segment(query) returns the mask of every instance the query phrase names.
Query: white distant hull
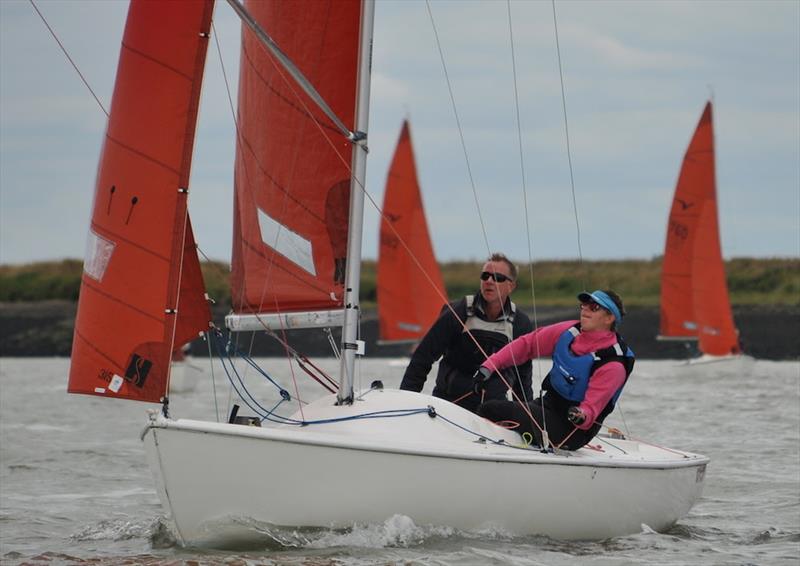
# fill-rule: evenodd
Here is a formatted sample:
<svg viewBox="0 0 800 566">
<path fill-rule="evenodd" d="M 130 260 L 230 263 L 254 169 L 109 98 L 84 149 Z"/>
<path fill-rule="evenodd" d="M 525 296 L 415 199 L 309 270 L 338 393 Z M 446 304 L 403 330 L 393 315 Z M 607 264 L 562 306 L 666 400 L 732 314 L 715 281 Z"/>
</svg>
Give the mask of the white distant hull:
<svg viewBox="0 0 800 566">
<path fill-rule="evenodd" d="M 181 361 L 172 362 L 170 373 L 170 385 L 169 390 L 170 394 L 191 392 L 195 390 L 203 374 L 203 368 L 195 364 L 187 358 Z"/>
<path fill-rule="evenodd" d="M 254 535 L 252 521 L 269 525 L 344 528 L 360 523 L 379 523 L 394 515 L 409 516 L 417 525 L 442 525 L 465 530 L 492 528 L 515 534 L 540 534 L 562 539 L 599 539 L 641 531 L 643 524 L 662 531 L 686 514 L 701 493 L 707 458 L 623 440 L 603 442 L 603 452 L 586 448 L 574 453 L 553 454 L 475 441 L 476 437 L 438 418 L 418 414 L 404 417 L 360 420 L 302 427 L 264 428 L 153 417 L 142 435 L 162 502 L 170 514 L 178 537 L 184 544 L 222 545 Z M 434 406 L 439 415 L 493 438 L 519 443 L 519 436 L 498 427 L 450 403 L 416 393 L 401 391 L 374 391 L 351 407 L 333 407 L 331 396 L 303 408 L 307 420 L 401 408 Z"/>
<path fill-rule="evenodd" d="M 717 356 L 708 354 L 704 354 L 699 357 L 690 359 L 683 362 L 679 365 L 685 368 L 706 372 L 706 370 L 716 372 L 721 372 L 733 374 L 738 374 L 750 370 L 754 364 L 755 358 L 741 354 L 734 354 L 722 356 Z"/>
</svg>

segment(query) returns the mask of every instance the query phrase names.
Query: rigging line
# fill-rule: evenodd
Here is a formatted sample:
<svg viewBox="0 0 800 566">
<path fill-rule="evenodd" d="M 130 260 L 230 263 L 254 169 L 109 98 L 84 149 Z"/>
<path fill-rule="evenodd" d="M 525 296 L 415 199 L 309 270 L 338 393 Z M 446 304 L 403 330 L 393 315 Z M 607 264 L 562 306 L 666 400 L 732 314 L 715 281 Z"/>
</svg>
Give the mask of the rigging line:
<svg viewBox="0 0 800 566">
<path fill-rule="evenodd" d="M 236 119 L 236 114 L 226 70 L 218 37 L 219 35 L 212 21 L 214 36 L 222 73 L 227 95 L 233 123 L 236 134 L 236 141 L 237 147 L 244 142 L 243 136 L 239 128 L 239 125 Z M 248 353 L 252 354 L 255 341 L 255 333 L 251 333 L 248 349 Z M 243 291 L 246 277 L 242 277 L 239 294 L 243 303 L 245 295 Z M 243 168 L 245 177 L 249 178 L 247 167 L 247 161 L 243 159 Z M 235 341 L 238 349 L 240 337 L 237 333 Z M 234 195 L 234 207 L 238 206 Z M 249 369 L 245 367 L 245 373 Z M 233 292 L 231 299 L 233 303 Z M 229 407 L 231 400 L 229 397 Z"/>
<path fill-rule="evenodd" d="M 109 115 L 105 108 L 69 54 L 66 49 L 57 36 L 54 31 L 48 23 L 43 15 L 36 5 L 34 0 L 28 0 L 41 19 L 73 67 L 78 74 L 84 84 L 92 95 L 99 106 L 106 116 L 109 117 Z"/>
<path fill-rule="evenodd" d="M 207 344 L 208 348 L 210 372 L 211 374 L 212 389 L 214 400 L 215 413 L 217 422 L 220 422 L 220 416 L 217 396 L 215 375 L 214 368 L 214 357 L 211 349 L 210 332 L 206 331 L 204 334 L 204 338 Z"/>
<path fill-rule="evenodd" d="M 527 189 L 524 161 L 522 134 L 517 76 L 511 9 L 511 1 L 507 0 L 507 7 L 510 51 L 512 67 L 513 89 L 514 95 L 516 123 L 518 142 L 522 193 L 527 240 L 529 273 L 531 284 L 531 290 L 534 312 L 534 330 L 538 328 L 538 321 L 536 312 L 535 285 L 533 273 L 532 234 L 528 212 Z M 523 402 L 529 402 L 525 397 L 525 392 L 518 369 L 515 369 L 523 396 Z M 514 367 L 518 367 L 514 358 L 512 349 L 512 360 Z M 531 370 L 531 383 L 533 379 L 532 368 Z"/>
<path fill-rule="evenodd" d="M 236 139 L 237 147 L 243 143 L 243 137 L 236 119 L 236 112 L 232 98 L 230 86 L 219 40 L 219 35 L 212 19 L 212 26 L 214 38 L 217 49 L 218 57 L 231 113 L 232 120 L 236 134 Z M 255 339 L 255 333 L 251 333 L 250 341 L 248 352 L 252 355 Z M 239 294 L 244 302 L 244 294 L 245 278 L 242 277 Z M 247 169 L 247 163 L 245 159 L 243 167 L 245 177 L 249 177 Z M 232 402 L 232 390 L 229 390 L 228 409 Z M 235 341 L 236 347 L 238 348 L 241 337 L 237 334 Z M 234 207 L 237 207 L 236 198 L 234 195 Z M 233 292 L 231 292 L 231 302 L 233 307 Z M 248 367 L 245 365 L 244 371 L 248 372 Z"/>
<path fill-rule="evenodd" d="M 533 232 L 530 225 L 529 212 L 529 205 L 527 195 L 528 190 L 524 162 L 524 157 L 517 78 L 516 61 L 511 11 L 511 1 L 507 0 L 508 21 L 512 66 L 514 82 L 514 94 L 517 126 L 523 201 L 527 240 L 529 277 L 531 282 L 531 294 L 533 313 L 533 326 L 534 330 L 538 329 L 538 313 L 535 288 L 533 253 Z M 537 370 L 538 378 L 541 379 L 543 373 L 541 363 L 541 358 L 537 357 Z M 536 347 L 539 347 L 537 335 Z"/>
<path fill-rule="evenodd" d="M 228 367 L 225 362 L 225 359 L 222 352 L 221 347 L 216 336 L 214 345 L 220 360 L 221 366 L 225 373 L 230 383 L 232 390 L 236 390 L 236 392 L 245 404 L 258 415 L 262 416 L 258 409 L 257 409 L 251 405 L 249 400 L 244 397 L 237 389 L 230 374 L 230 371 L 235 372 L 235 369 L 231 363 L 231 370 L 229 371 Z"/>
<path fill-rule="evenodd" d="M 232 98 L 230 86 L 219 40 L 219 35 L 212 19 L 212 25 L 213 35 L 217 49 L 218 57 L 228 100 L 235 132 L 236 132 L 236 143 L 239 143 L 241 136 L 236 119 L 236 114 L 234 104 Z M 232 400 L 232 391 L 229 389 L 228 407 L 230 407 Z M 244 278 L 242 278 L 241 286 L 239 295 L 243 297 L 244 293 L 240 291 L 244 288 Z M 233 308 L 233 291 L 231 288 L 231 305 Z M 239 335 L 235 338 L 238 347 Z M 234 208 L 236 205 L 236 200 L 234 196 Z M 245 176 L 246 174 L 246 166 L 245 168 Z"/>
<path fill-rule="evenodd" d="M 284 349 L 289 366 L 291 376 L 295 391 L 295 395 L 298 399 L 298 405 L 302 421 L 305 421 L 303 406 L 299 399 L 299 389 L 297 380 L 291 360 L 291 355 L 288 346 L 286 332 L 284 325 L 284 320 L 283 316 L 279 316 L 278 319 L 280 326 L 280 334 L 284 341 L 285 345 Z M 279 315 L 281 314 L 280 307 L 277 297 L 274 300 L 275 307 Z M 262 289 L 262 296 L 261 300 L 263 301 L 267 286 L 266 281 Z M 271 262 L 269 268 L 271 271 Z M 299 152 L 295 152 L 296 156 Z"/>
<path fill-rule="evenodd" d="M 429 0 L 426 0 L 426 7 L 434 34 L 438 51 L 450 98 L 452 107 L 458 130 L 474 200 L 487 252 L 487 256 L 491 256 L 491 249 L 484 219 L 482 214 L 476 186 L 472 172 L 468 153 L 461 125 L 453 90 L 446 64 L 441 43 Z M 467 332 L 485 358 L 489 357 L 474 337 L 471 332 Z M 501 376 L 504 383 L 512 392 L 512 397 L 518 398 L 508 382 Z M 445 302 L 455 316 L 455 312 L 447 300 Z M 411 257 L 418 263 L 415 256 L 409 251 Z M 501 310 L 505 313 L 504 304 L 501 304 Z M 527 406 L 523 404 L 523 410 L 527 411 Z M 400 242 L 407 248 L 401 237 Z M 513 325 L 512 327 L 512 340 L 513 338 Z M 462 326 L 467 327 L 462 321 Z"/>
<path fill-rule="evenodd" d="M 295 360 L 301 368 L 324 387 L 331 392 L 334 392 L 328 387 L 338 388 L 338 383 L 321 369 L 308 359 L 309 358 L 294 348 L 270 328 L 262 322 L 264 328 L 264 332 L 282 345 Z M 318 373 L 315 375 L 303 365 L 307 364 Z M 328 382 L 328 386 L 320 380 L 324 378 Z M 326 330 L 330 330 L 328 327 Z"/>
<path fill-rule="evenodd" d="M 540 446 L 529 444 L 522 446 L 511 444 L 502 439 L 493 439 L 457 423 L 457 422 L 451 420 L 436 411 L 434 416 L 443 420 L 447 423 L 461 430 L 477 437 L 481 441 L 487 442 L 496 445 L 523 450 L 536 451 L 541 452 L 542 450 Z M 428 411 L 430 415 L 430 409 Z"/>
<path fill-rule="evenodd" d="M 285 389 L 274 380 L 249 356 L 243 352 L 236 350 L 234 346 L 230 346 L 227 351 L 230 358 L 230 350 L 233 349 L 234 353 L 241 357 L 245 362 L 256 370 L 260 374 L 265 378 L 277 388 L 281 394 L 285 394 Z"/>
<path fill-rule="evenodd" d="M 558 33 L 557 18 L 555 0 L 551 0 L 553 13 L 554 29 L 559 73 L 561 89 L 562 106 L 563 112 L 567 155 L 570 177 L 570 181 L 573 203 L 573 208 L 576 226 L 578 254 L 581 268 L 583 268 L 583 262 L 580 227 L 575 190 L 574 174 L 571 153 L 565 90 L 561 53 Z M 581 269 L 581 282 L 582 288 L 585 288 L 584 276 L 583 269 Z"/>
<path fill-rule="evenodd" d="M 467 149 L 458 113 L 453 91 L 444 57 L 443 51 L 429 1 L 425 1 L 434 34 L 439 55 L 446 81 L 464 155 L 473 195 L 488 256 L 492 255 L 485 224 L 481 210 Z M 386 220 L 389 226 L 398 238 L 398 240 L 431 284 L 435 287 L 431 278 L 422 267 L 416 256 L 409 248 L 405 241 L 397 232 L 383 212 L 363 186 L 359 183 L 367 198 L 379 212 L 380 216 Z M 520 402 L 518 397 L 504 377 L 500 375 L 501 379 L 511 392 L 513 397 L 521 404 L 523 411 L 533 418 L 526 404 Z M 488 355 L 472 334 L 466 327 L 466 323 L 460 322 L 473 342 L 486 359 Z M 460 320 L 457 314 L 447 298 L 443 297 L 447 307 L 456 318 Z M 504 312 L 504 305 L 500 305 Z M 512 339 L 513 337 L 513 325 L 512 327 Z"/>
<path fill-rule="evenodd" d="M 616 408 L 619 410 L 626 436 L 630 434 L 630 429 L 627 424 L 625 417 L 624 412 L 622 409 L 621 399 L 616 404 Z"/>
<path fill-rule="evenodd" d="M 303 354 L 299 352 L 290 345 L 285 335 L 285 330 L 283 326 L 283 317 L 278 309 L 278 319 L 281 324 L 281 330 L 283 334 L 283 338 L 270 328 L 267 323 L 263 320 L 258 313 L 253 313 L 257 321 L 261 324 L 263 332 L 274 339 L 283 346 L 288 359 L 294 358 L 303 371 L 316 381 L 324 388 L 331 393 L 334 393 L 339 384 L 326 373 L 314 364 Z M 250 351 L 246 356 L 252 356 L 252 351 L 255 335 L 255 330 L 251 334 L 251 340 Z M 317 376 L 305 366 L 304 362 L 316 370 Z M 290 365 L 290 369 L 294 381 L 294 368 Z M 297 384 L 295 380 L 294 384 L 297 391 Z M 323 378 L 328 381 L 327 385 L 323 380 Z M 243 357 L 246 355 L 240 352 Z"/>
<path fill-rule="evenodd" d="M 214 357 L 211 348 L 211 339 L 210 332 L 205 332 L 205 338 L 208 344 L 209 362 L 211 373 L 214 402 L 217 422 L 220 422 L 220 418 L 218 396 L 214 371 Z M 203 259 L 226 279 L 228 278 L 226 273 L 218 265 L 222 262 L 212 261 L 199 245 L 196 242 L 196 249 Z M 232 401 L 232 395 L 233 391 L 229 388 L 228 394 L 227 407 L 230 408 Z M 216 304 L 216 301 L 207 295 L 209 301 Z M 231 264 L 226 264 L 229 268 Z M 216 38 L 216 31 L 214 35 Z"/>
<path fill-rule="evenodd" d="M 251 356 L 238 350 L 233 346 L 234 351 L 240 358 L 277 387 L 282 395 L 287 392 L 283 388 L 268 375 L 255 361 Z M 299 365 L 309 376 L 315 380 L 330 393 L 335 393 L 335 389 L 328 386 L 317 376 L 310 372 L 303 364 L 298 353 L 294 351 L 288 343 L 284 343 L 289 355 L 294 356 Z M 287 356 L 291 370 L 295 387 L 295 398 L 297 399 L 302 415 L 302 405 L 308 403 L 301 398 L 294 373 L 294 369 L 291 365 L 291 359 Z M 329 380 L 333 380 L 325 374 L 310 362 L 307 362 Z M 268 333 L 272 333 L 275 338 L 279 341 L 281 340 L 268 329 Z"/>
<path fill-rule="evenodd" d="M 482 232 L 487 251 L 487 255 L 491 255 L 491 248 L 489 242 L 484 219 L 481 210 L 478 198 L 477 191 L 472 171 L 464 137 L 458 113 L 453 91 L 446 65 L 441 44 L 436 26 L 434 20 L 429 0 L 426 0 L 426 5 L 433 31 L 447 85 L 453 111 L 455 118 L 471 186 L 481 227 Z"/>
<path fill-rule="evenodd" d="M 341 120 L 333 111 L 312 84 L 266 32 L 238 0 L 227 0 L 229 4 L 239 16 L 245 25 L 249 27 L 259 41 L 272 55 L 273 60 L 277 60 L 309 97 L 315 102 L 317 106 L 332 122 L 344 137 L 352 141 L 360 139 L 359 132 L 351 132 Z"/>
<path fill-rule="evenodd" d="M 236 370 L 230 356 L 229 352 L 225 352 L 224 358 L 220 350 L 221 346 L 218 342 L 222 339 L 217 336 L 216 346 L 223 366 L 233 389 L 234 389 L 245 404 L 258 415 L 264 418 L 268 418 L 271 416 L 268 410 L 259 403 L 247 388 L 241 376 Z M 247 398 L 240 392 L 227 369 L 225 362 L 226 357 L 231 366 L 231 369 L 242 387 L 242 391 L 247 394 Z M 273 381 L 283 397 L 284 390 Z M 282 419 L 291 420 L 276 414 L 275 417 Z M 272 381 L 262 370 L 261 373 L 271 381 Z M 282 421 L 273 421 L 276 422 L 284 422 Z"/>
</svg>

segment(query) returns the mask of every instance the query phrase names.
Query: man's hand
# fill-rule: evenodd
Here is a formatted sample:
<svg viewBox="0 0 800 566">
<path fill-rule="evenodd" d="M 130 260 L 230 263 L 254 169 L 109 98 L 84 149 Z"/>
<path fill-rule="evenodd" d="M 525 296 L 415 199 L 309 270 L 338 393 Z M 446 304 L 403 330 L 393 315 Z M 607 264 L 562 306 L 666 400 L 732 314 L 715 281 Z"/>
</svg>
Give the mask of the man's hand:
<svg viewBox="0 0 800 566">
<path fill-rule="evenodd" d="M 475 393 L 480 395 L 486 388 L 488 382 L 494 373 L 493 371 L 483 366 L 480 366 L 473 376 L 473 390 Z"/>
<path fill-rule="evenodd" d="M 586 419 L 586 415 L 582 412 L 580 408 L 576 406 L 573 406 L 568 409 L 567 419 L 574 425 L 578 426 L 584 423 Z"/>
</svg>

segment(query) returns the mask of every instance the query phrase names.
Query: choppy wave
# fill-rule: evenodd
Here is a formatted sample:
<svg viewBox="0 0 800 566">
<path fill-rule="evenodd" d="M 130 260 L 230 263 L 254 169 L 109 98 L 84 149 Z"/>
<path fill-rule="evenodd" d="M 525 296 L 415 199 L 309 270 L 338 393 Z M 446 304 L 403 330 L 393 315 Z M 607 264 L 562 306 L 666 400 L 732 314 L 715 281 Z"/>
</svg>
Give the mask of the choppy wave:
<svg viewBox="0 0 800 566">
<path fill-rule="evenodd" d="M 711 455 L 703 498 L 677 525 L 661 534 L 644 527 L 635 535 L 591 542 L 563 542 L 540 537 L 518 537 L 490 528 L 474 532 L 419 525 L 401 514 L 373 524 L 358 524 L 346 529 L 289 529 L 239 519 L 237 525 L 250 535 L 245 544 L 232 543 L 226 548 L 183 548 L 163 516 L 138 436 L 146 415 L 141 404 L 99 402 L 88 396 L 44 395 L 56 382 L 62 390 L 69 360 L 45 361 L 46 371 L 31 380 L 31 368 L 38 369 L 42 359 L 4 361 L 2 435 L 0 446 L 0 548 L 0 564 L 183 565 L 354 566 L 386 564 L 564 566 L 580 563 L 633 565 L 710 563 L 722 566 L 749 564 L 797 564 L 800 559 L 800 495 L 798 479 L 800 410 L 800 363 L 757 361 L 751 373 L 690 379 L 677 375 L 667 362 L 642 361 L 618 412 L 634 436 Z M 215 411 L 201 391 L 175 400 L 173 408 L 184 416 L 193 416 L 192 411 Z M 382 362 L 361 367 L 367 375 L 374 367 L 389 388 L 400 381 L 403 368 L 388 370 Z M 35 401 L 40 419 L 31 423 L 30 408 Z"/>
<path fill-rule="evenodd" d="M 116 518 L 112 519 L 101 520 L 97 523 L 89 525 L 85 525 L 81 530 L 71 535 L 71 539 L 77 541 L 97 541 L 101 540 L 116 541 L 127 540 L 141 538 L 147 539 L 151 538 L 152 534 L 161 522 L 161 519 L 151 520 L 141 520 L 126 518 Z"/>
</svg>

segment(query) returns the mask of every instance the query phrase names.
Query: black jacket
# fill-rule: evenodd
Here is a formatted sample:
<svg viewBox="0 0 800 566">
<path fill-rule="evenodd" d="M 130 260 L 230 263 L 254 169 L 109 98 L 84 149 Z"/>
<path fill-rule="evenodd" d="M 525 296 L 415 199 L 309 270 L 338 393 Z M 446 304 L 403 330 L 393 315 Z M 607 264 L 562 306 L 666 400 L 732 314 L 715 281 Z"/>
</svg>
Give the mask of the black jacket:
<svg viewBox="0 0 800 566">
<path fill-rule="evenodd" d="M 459 400 L 458 404 L 474 412 L 481 401 L 480 396 L 471 392 L 473 383 L 472 376 L 486 358 L 464 329 L 464 323 L 473 328 L 469 331 L 488 356 L 493 354 L 509 342 L 507 334 L 479 327 L 490 324 L 485 315 L 483 297 L 478 293 L 472 299 L 472 308 L 468 309 L 468 297 L 463 298 L 451 304 L 458 318 L 446 307 L 418 345 L 405 372 L 400 388 L 406 390 L 421 391 L 434 362 L 440 359 L 436 383 L 433 392 L 434 396 L 453 401 Z M 522 401 L 532 400 L 531 381 L 531 361 L 508 368 L 502 374 Z M 507 299 L 504 310 L 508 315 L 501 320 L 511 322 L 513 339 L 525 334 L 533 329 L 528 315 L 512 307 L 511 301 Z M 490 380 L 483 400 L 506 398 L 507 387 L 498 376 Z M 468 310 L 478 319 L 468 323 Z"/>
</svg>

